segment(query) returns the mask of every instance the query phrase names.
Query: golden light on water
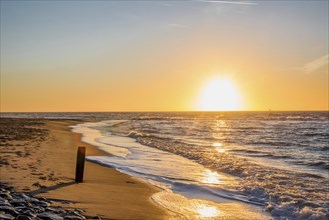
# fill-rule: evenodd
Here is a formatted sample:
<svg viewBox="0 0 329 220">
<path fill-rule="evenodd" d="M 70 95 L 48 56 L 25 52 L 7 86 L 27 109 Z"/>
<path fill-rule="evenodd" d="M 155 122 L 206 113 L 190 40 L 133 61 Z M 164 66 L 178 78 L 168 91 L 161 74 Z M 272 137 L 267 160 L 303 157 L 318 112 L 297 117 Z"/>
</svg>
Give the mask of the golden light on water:
<svg viewBox="0 0 329 220">
<path fill-rule="evenodd" d="M 196 207 L 196 210 L 200 217 L 201 218 L 210 218 L 218 216 L 220 213 L 220 212 L 216 207 L 207 205 L 198 205 L 200 206 Z"/>
<path fill-rule="evenodd" d="M 214 172 L 210 170 L 206 169 L 205 171 L 204 169 L 203 175 L 203 179 L 201 180 L 203 183 L 212 184 L 222 184 L 223 182 L 224 181 L 220 180 L 221 176 L 216 172 Z"/>
<path fill-rule="evenodd" d="M 214 145 L 212 146 L 217 147 L 222 147 L 222 144 L 218 142 L 216 142 L 212 144 Z"/>
<path fill-rule="evenodd" d="M 219 142 L 215 142 L 215 144 L 214 142 L 212 146 L 216 148 L 214 149 L 219 153 L 224 153 L 227 151 L 221 147 L 224 146 Z"/>
<path fill-rule="evenodd" d="M 216 148 L 216 151 L 219 153 L 225 153 L 227 151 L 225 149 L 221 148 Z"/>
<path fill-rule="evenodd" d="M 215 77 L 217 78 L 210 79 L 205 85 L 202 90 L 198 99 L 197 106 L 197 110 L 204 111 L 230 111 L 241 110 L 241 106 L 240 95 L 237 90 L 235 85 L 231 80 Z"/>
</svg>

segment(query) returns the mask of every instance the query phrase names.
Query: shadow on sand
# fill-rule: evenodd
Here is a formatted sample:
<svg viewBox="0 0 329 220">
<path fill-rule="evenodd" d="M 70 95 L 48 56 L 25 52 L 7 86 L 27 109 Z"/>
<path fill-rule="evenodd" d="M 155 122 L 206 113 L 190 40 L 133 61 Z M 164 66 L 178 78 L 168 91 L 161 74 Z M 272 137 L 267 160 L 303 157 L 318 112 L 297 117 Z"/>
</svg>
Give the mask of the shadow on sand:
<svg viewBox="0 0 329 220">
<path fill-rule="evenodd" d="M 41 193 L 45 193 L 49 191 L 55 190 L 60 188 L 69 186 L 74 184 L 78 184 L 74 181 L 72 181 L 65 183 L 61 183 L 57 185 L 46 187 L 40 188 L 36 190 L 29 192 L 29 194 L 33 195 L 33 196 Z"/>
</svg>

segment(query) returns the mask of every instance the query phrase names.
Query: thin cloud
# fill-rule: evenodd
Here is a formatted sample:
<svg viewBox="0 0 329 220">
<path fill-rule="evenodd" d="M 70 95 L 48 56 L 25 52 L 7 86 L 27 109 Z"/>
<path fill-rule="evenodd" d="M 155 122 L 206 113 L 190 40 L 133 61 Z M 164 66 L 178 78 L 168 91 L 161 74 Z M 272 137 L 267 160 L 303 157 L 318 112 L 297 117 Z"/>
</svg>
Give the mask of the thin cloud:
<svg viewBox="0 0 329 220">
<path fill-rule="evenodd" d="M 244 5 L 257 5 L 259 4 L 255 2 L 251 2 L 237 1 L 224 1 L 208 0 L 198 0 L 201 2 L 214 3 L 229 4 Z"/>
<path fill-rule="evenodd" d="M 328 65 L 329 61 L 329 56 L 328 54 L 321 57 L 307 63 L 303 65 L 302 70 L 307 73 L 311 73 L 323 67 Z"/>
</svg>

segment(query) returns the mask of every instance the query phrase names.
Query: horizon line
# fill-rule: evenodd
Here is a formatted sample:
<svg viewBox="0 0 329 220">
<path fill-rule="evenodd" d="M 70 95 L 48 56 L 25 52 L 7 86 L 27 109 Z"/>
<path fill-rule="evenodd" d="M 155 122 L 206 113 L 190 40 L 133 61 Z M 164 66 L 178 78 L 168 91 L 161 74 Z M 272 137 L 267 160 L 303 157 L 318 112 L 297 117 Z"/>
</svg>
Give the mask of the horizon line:
<svg viewBox="0 0 329 220">
<path fill-rule="evenodd" d="M 166 111 L 149 111 L 145 110 L 141 111 L 5 111 L 7 112 L 0 111 L 0 114 L 21 113 L 209 113 L 238 112 L 329 112 L 329 109 L 317 110 L 275 110 L 270 109 L 266 110 L 239 110 L 211 111 L 188 110 L 180 110 L 174 111 L 176 110 Z"/>
</svg>

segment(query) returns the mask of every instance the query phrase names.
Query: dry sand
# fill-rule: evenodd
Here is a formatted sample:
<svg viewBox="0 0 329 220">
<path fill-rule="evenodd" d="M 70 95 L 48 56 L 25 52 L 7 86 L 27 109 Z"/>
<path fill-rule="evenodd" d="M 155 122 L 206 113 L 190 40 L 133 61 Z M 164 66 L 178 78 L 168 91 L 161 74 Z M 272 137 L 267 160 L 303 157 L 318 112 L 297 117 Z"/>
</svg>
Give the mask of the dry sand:
<svg viewBox="0 0 329 220">
<path fill-rule="evenodd" d="M 163 219 L 174 218 L 173 214 L 151 202 L 150 196 L 159 191 L 156 188 L 119 172 L 114 169 L 99 165 L 86 161 L 85 167 L 84 182 L 79 184 L 74 183 L 76 152 L 78 146 L 86 146 L 86 155 L 105 155 L 105 153 L 92 146 L 82 142 L 80 134 L 76 134 L 71 132 L 68 126 L 79 123 L 79 121 L 59 120 L 43 120 L 1 119 L 0 174 L 0 181 L 13 186 L 16 190 L 31 193 L 36 196 L 46 197 L 58 201 L 59 205 L 72 208 L 79 208 L 85 210 L 87 216 L 99 216 L 105 219 Z"/>
</svg>

